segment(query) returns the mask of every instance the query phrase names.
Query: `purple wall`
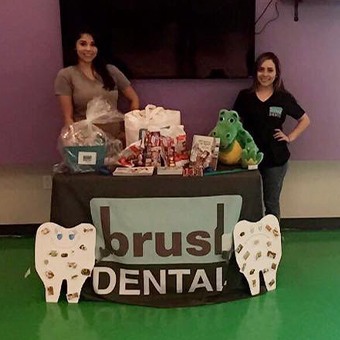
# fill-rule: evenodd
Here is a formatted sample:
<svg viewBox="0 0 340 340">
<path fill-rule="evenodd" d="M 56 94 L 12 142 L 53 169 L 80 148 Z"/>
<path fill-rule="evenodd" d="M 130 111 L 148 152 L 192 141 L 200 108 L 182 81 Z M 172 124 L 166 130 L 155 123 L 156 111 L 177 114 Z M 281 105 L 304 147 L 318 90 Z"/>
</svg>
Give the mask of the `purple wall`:
<svg viewBox="0 0 340 340">
<path fill-rule="evenodd" d="M 59 30 L 58 1 L 32 0 L 0 1 L 0 41 L 1 51 L 0 84 L 1 93 L 0 100 L 1 123 L 0 146 L 0 164 L 21 164 L 48 163 L 53 162 L 57 159 L 56 144 L 56 139 L 61 122 L 53 93 L 53 80 L 57 71 L 61 66 L 61 42 Z"/>
<path fill-rule="evenodd" d="M 340 2 L 336 0 L 305 0 L 299 4 L 299 21 L 294 22 L 294 8 L 293 1 L 278 1 L 279 19 L 269 24 L 262 34 L 257 35 L 257 49 L 258 53 L 268 50 L 276 52 L 281 59 L 283 75 L 286 87 L 295 97 L 311 118 L 311 125 L 304 135 L 291 145 L 292 158 L 300 160 L 340 160 L 340 149 L 338 145 L 340 126 L 340 96 L 339 92 L 340 76 L 339 58 L 340 54 L 339 38 L 340 34 Z M 257 30 L 261 29 L 267 20 L 276 16 L 273 5 L 265 16 L 257 25 Z M 262 10 L 268 2 L 267 0 L 257 0 L 258 13 Z"/>
<path fill-rule="evenodd" d="M 51 164 L 60 160 L 56 147 L 56 141 L 62 122 L 57 102 L 53 94 L 53 81 L 57 72 L 62 66 L 61 44 L 58 1 L 34 0 L 0 1 L 0 40 L 1 52 L 0 81 L 1 97 L 0 101 L 1 123 L 0 146 L 0 164 Z M 340 160 L 340 148 L 334 146 L 340 126 L 340 117 L 337 111 L 340 106 L 340 97 L 337 92 L 340 81 L 340 69 L 337 61 L 340 51 L 338 40 L 340 33 L 340 3 L 332 1 L 307 0 L 300 4 L 300 22 L 293 21 L 293 1 L 278 2 L 281 16 L 257 36 L 257 53 L 272 49 L 282 59 L 284 79 L 287 87 L 296 97 L 312 118 L 312 126 L 292 147 L 293 159 L 308 160 Z M 135 82 L 135 86 L 140 95 L 142 107 L 149 103 L 181 110 L 183 123 L 190 139 L 194 133 L 203 134 L 209 132 L 216 122 L 219 109 L 231 106 L 239 89 L 248 86 L 250 82 L 246 80 L 233 81 L 227 80 L 181 81 L 155 80 Z M 256 26 L 259 29 L 276 14 L 272 5 Z M 258 14 L 266 6 L 268 0 L 257 0 Z"/>
</svg>

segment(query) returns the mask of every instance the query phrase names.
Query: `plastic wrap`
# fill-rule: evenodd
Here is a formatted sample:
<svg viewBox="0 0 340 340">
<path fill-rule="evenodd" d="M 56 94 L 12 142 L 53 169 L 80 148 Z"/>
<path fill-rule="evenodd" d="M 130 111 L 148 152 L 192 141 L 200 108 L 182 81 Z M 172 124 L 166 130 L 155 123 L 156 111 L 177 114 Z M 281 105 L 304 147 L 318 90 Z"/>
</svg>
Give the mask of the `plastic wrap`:
<svg viewBox="0 0 340 340">
<path fill-rule="evenodd" d="M 71 172 L 75 173 L 90 172 L 98 171 L 103 165 L 111 165 L 115 163 L 119 157 L 123 147 L 121 140 L 107 135 L 97 124 L 103 125 L 118 121 L 123 122 L 123 115 L 116 111 L 112 111 L 109 103 L 101 97 L 96 97 L 88 103 L 86 115 L 86 119 L 72 124 L 62 129 L 59 137 L 58 146 L 60 152 L 63 158 L 63 163 L 58 166 L 55 166 L 56 172 L 65 172 L 66 169 Z"/>
</svg>

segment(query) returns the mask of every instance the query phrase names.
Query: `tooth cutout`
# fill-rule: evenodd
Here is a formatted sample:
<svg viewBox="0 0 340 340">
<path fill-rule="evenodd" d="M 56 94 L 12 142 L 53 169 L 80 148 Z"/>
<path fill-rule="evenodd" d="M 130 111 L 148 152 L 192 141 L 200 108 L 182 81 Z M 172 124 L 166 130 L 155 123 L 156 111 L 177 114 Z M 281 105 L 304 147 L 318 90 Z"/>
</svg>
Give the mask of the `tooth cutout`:
<svg viewBox="0 0 340 340">
<path fill-rule="evenodd" d="M 235 257 L 241 273 L 245 275 L 249 285 L 251 294 L 256 295 L 260 293 L 260 272 L 262 272 L 267 291 L 276 290 L 276 276 L 278 267 L 282 254 L 280 229 L 278 219 L 273 215 L 267 215 L 259 221 L 253 223 L 245 220 L 241 221 L 236 224 L 233 232 L 235 249 Z"/>
<path fill-rule="evenodd" d="M 52 222 L 48 222 L 41 225 L 36 232 L 35 249 L 35 268 L 45 287 L 45 296 L 46 302 L 58 302 L 60 294 L 61 286 L 64 279 L 67 283 L 67 292 L 66 296 L 69 303 L 78 303 L 82 287 L 86 279 L 91 275 L 95 262 L 96 228 L 90 224 L 80 224 L 73 228 L 65 228 Z"/>
</svg>

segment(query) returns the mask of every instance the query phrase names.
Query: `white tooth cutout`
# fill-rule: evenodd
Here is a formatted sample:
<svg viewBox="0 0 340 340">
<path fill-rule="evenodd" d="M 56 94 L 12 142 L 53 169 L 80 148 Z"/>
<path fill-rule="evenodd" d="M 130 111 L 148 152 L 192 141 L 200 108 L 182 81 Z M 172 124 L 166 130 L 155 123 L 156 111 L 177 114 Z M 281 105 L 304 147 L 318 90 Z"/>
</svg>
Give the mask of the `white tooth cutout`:
<svg viewBox="0 0 340 340">
<path fill-rule="evenodd" d="M 35 246 L 35 268 L 45 287 L 45 294 L 46 302 L 58 302 L 63 279 L 67 281 L 67 292 L 66 296 L 69 303 L 78 303 L 82 286 L 87 278 L 91 275 L 95 262 L 96 229 L 93 225 L 84 223 L 72 228 L 65 228 L 57 224 L 50 222 L 46 222 L 39 227 L 36 233 Z"/>
<path fill-rule="evenodd" d="M 278 219 L 273 215 L 267 215 L 259 221 L 254 223 L 244 220 L 238 222 L 235 226 L 233 233 L 234 237 L 235 257 L 241 273 L 243 273 L 247 280 L 249 285 L 251 294 L 256 295 L 260 293 L 260 272 L 262 271 L 267 291 L 276 290 L 276 276 L 279 263 L 282 255 L 280 226 Z"/>
</svg>

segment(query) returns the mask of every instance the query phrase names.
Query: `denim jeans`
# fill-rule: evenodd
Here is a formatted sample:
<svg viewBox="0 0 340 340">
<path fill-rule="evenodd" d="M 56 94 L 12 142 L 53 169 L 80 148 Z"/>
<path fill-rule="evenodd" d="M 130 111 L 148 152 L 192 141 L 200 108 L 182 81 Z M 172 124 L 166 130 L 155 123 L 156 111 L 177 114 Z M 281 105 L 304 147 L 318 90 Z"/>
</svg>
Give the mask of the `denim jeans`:
<svg viewBox="0 0 340 340">
<path fill-rule="evenodd" d="M 288 161 L 284 165 L 275 167 L 265 167 L 259 169 L 262 177 L 263 187 L 263 197 L 265 209 L 265 214 L 272 214 L 276 216 L 280 221 L 280 196 L 283 184 L 284 178 L 286 174 L 288 167 Z"/>
</svg>

